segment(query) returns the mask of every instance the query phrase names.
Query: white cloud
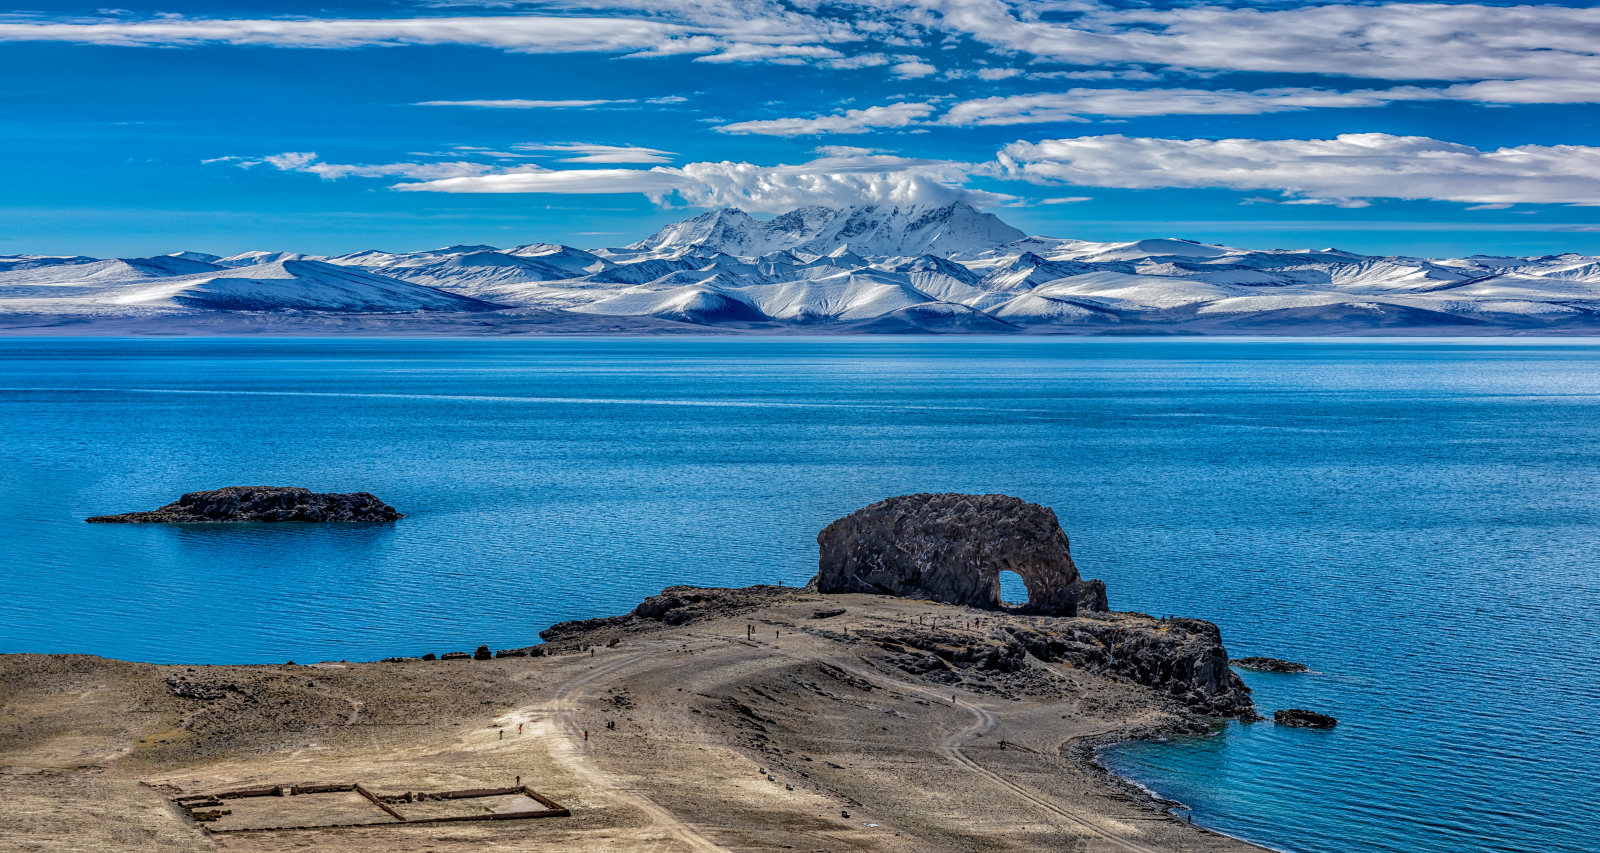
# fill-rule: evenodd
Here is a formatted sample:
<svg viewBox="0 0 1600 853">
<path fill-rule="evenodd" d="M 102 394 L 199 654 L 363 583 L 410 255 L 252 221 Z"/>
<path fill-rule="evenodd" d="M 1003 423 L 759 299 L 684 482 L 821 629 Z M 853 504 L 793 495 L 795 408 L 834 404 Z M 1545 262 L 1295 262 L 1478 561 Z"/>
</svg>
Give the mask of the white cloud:
<svg viewBox="0 0 1600 853">
<path fill-rule="evenodd" d="M 1083 196 L 1072 196 L 1070 197 L 1056 197 L 1041 199 L 1040 203 L 1049 205 L 1070 204 L 1091 201 L 1093 197 Z"/>
<path fill-rule="evenodd" d="M 990 47 L 991 55 L 953 75 L 992 79 L 1011 70 L 988 65 L 1001 57 L 1005 66 L 1035 64 L 1026 77 L 1150 79 L 1153 69 L 1196 74 L 1259 72 L 1458 82 L 1448 97 L 1497 103 L 1587 103 L 1600 79 L 1600 7 L 1548 5 L 1496 6 L 1449 2 L 1276 4 L 1183 2 L 1173 7 L 1092 0 L 753 0 L 537 0 L 469 5 L 533 10 L 536 14 L 457 15 L 404 18 L 196 18 L 179 16 L 54 19 L 35 17 L 0 21 L 0 41 L 53 41 L 121 45 L 176 46 L 218 44 L 335 48 L 393 45 L 465 45 L 529 53 L 597 52 L 630 56 L 695 55 L 700 62 L 807 63 L 835 69 L 881 67 L 900 78 L 928 77 L 938 70 L 914 55 L 885 56 L 886 47 L 936 47 L 968 38 Z M 1038 68 L 1040 63 L 1076 66 L 1070 71 Z"/>
<path fill-rule="evenodd" d="M 874 129 L 905 127 L 927 117 L 934 109 L 930 104 L 898 103 L 846 111 L 835 115 L 803 118 L 785 118 L 739 122 L 715 128 L 723 133 L 786 136 L 814 135 L 827 133 L 844 134 L 864 133 Z"/>
<path fill-rule="evenodd" d="M 80 22 L 0 22 L 0 41 L 54 41 L 133 46 L 179 46 L 212 43 L 239 45 L 336 48 L 391 45 L 472 45 L 527 52 L 614 52 L 644 49 L 694 34 L 692 29 L 666 22 L 612 17 L 495 16 L 373 19 L 208 19 L 171 16 L 145 20 L 112 19 Z"/>
<path fill-rule="evenodd" d="M 616 104 L 632 104 L 637 102 L 633 99 L 595 99 L 549 100 L 504 99 L 500 100 L 439 100 L 416 102 L 416 106 L 450 106 L 501 109 L 555 109 L 578 108 Z"/>
<path fill-rule="evenodd" d="M 1173 8 L 1076 0 L 1042 5 L 1015 0 L 854 0 L 855 4 L 898 15 L 934 31 L 963 35 L 1003 51 L 1075 65 L 1145 65 L 1194 71 L 1249 71 L 1320 74 L 1401 80 L 1470 80 L 1546 78 L 1557 80 L 1600 80 L 1600 9 L 1550 5 L 1496 6 L 1449 3 L 1327 3 L 1263 8 L 1246 4 L 1184 3 Z"/>
<path fill-rule="evenodd" d="M 1003 174 L 1040 183 L 1136 189 L 1165 188 L 1213 188 L 1280 191 L 1300 203 L 1333 202 L 1380 198 L 1441 200 L 1481 204 L 1549 203 L 1580 205 L 1600 205 L 1600 147 L 1527 145 L 1489 150 L 1422 137 L 1369 133 L 1342 135 L 1334 139 L 1272 140 L 1244 139 L 1159 139 L 1112 135 L 1011 143 L 998 156 Z"/>
<path fill-rule="evenodd" d="M 838 51 L 828 47 L 816 45 L 733 43 L 721 48 L 717 52 L 697 57 L 694 61 L 711 63 L 758 62 L 762 63 L 799 65 L 820 60 L 846 61 L 846 57 Z"/>
<path fill-rule="evenodd" d="M 560 158 L 560 162 L 604 164 L 657 164 L 669 162 L 673 152 L 650 148 L 633 146 L 623 146 L 577 143 L 562 144 L 519 144 L 511 147 L 519 151 L 540 151 L 568 153 L 576 156 Z"/>
<path fill-rule="evenodd" d="M 1122 117 L 1192 114 L 1259 114 L 1322 107 L 1353 107 L 1376 106 L 1402 99 L 1415 100 L 1426 90 L 1411 89 L 1380 92 L 1363 91 L 1341 92 L 1320 89 L 1288 88 L 1248 92 L 1229 90 L 1171 89 L 1077 88 L 1062 92 L 984 98 L 955 103 L 940 122 L 955 125 L 1005 125 L 1051 122 L 1084 122 L 1087 116 Z"/>
<path fill-rule="evenodd" d="M 735 207 L 753 212 L 783 212 L 808 204 L 843 206 L 857 203 L 936 204 L 960 201 L 986 207 L 1015 201 L 1012 196 L 966 187 L 967 178 L 986 167 L 952 161 L 905 158 L 860 148 L 823 147 L 818 158 L 802 164 L 765 166 L 731 161 L 689 163 L 683 167 L 550 169 L 534 165 L 505 166 L 469 163 L 402 163 L 375 165 L 323 163 L 314 152 L 291 152 L 259 158 L 215 158 L 209 162 L 232 162 L 245 168 L 264 164 L 283 171 L 315 174 L 327 179 L 347 177 L 400 177 L 413 181 L 391 185 L 398 191 L 488 194 L 641 194 L 663 205 L 673 200 L 699 207 Z M 552 146 L 517 146 L 559 151 L 591 150 L 614 147 L 571 144 Z"/>
<path fill-rule="evenodd" d="M 1561 81 L 1522 80 L 1518 81 L 1491 81 L 1438 88 L 1406 86 L 1383 90 L 1340 91 L 1320 88 L 1282 88 L 1250 91 L 1173 88 L 1162 89 L 1076 88 L 1063 92 L 990 97 L 955 103 L 940 123 L 965 126 L 1087 121 L 1089 117 L 1131 117 L 1173 115 L 1251 115 L 1320 108 L 1379 107 L 1393 102 L 1457 100 L 1484 103 L 1557 103 L 1600 102 L 1600 83 L 1564 86 Z"/>
<path fill-rule="evenodd" d="M 979 79 L 987 81 L 994 81 L 1011 78 L 1022 74 L 1021 69 L 1011 68 L 999 68 L 985 67 L 977 70 L 976 75 Z"/>
<path fill-rule="evenodd" d="M 528 171 L 516 170 L 395 185 L 394 189 L 417 192 L 484 193 L 643 194 L 662 204 L 673 198 L 698 207 L 735 207 L 753 212 L 783 212 L 806 204 L 843 205 L 863 203 L 943 203 L 960 200 L 986 207 L 1006 202 L 1012 197 L 964 187 L 972 165 L 947 161 L 910 159 L 887 155 L 853 153 L 840 156 L 826 156 L 803 164 L 767 166 L 730 161 L 693 163 L 677 168 Z"/>
<path fill-rule="evenodd" d="M 399 163 L 372 165 L 352 165 L 321 162 L 315 152 L 287 152 L 259 158 L 244 158 L 234 157 L 214 158 L 203 162 L 232 162 L 243 169 L 266 164 L 281 171 L 310 173 L 331 180 L 347 177 L 400 177 L 423 180 L 444 179 L 488 174 L 501 168 L 492 165 L 467 162 Z M 528 169 L 538 167 L 518 167 Z"/>
<path fill-rule="evenodd" d="M 917 60 L 901 61 L 891 66 L 890 70 L 899 79 L 912 79 L 930 76 L 936 73 L 938 69 L 933 65 Z"/>
</svg>

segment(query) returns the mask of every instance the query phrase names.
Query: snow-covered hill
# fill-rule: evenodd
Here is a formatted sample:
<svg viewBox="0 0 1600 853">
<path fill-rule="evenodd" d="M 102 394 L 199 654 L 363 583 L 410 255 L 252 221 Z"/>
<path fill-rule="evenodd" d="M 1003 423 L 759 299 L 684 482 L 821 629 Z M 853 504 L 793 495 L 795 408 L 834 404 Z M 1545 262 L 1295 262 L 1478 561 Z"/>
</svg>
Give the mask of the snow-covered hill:
<svg viewBox="0 0 1600 853">
<path fill-rule="evenodd" d="M 622 331 L 720 328 L 739 331 L 966 332 L 1405 333 L 1409 334 L 1600 333 L 1600 258 L 1571 254 L 1526 258 L 1476 256 L 1450 259 L 1365 256 L 1337 249 L 1253 250 L 1168 238 L 1106 243 L 1025 235 L 993 215 L 955 204 L 940 206 L 805 207 L 765 220 L 734 210 L 715 210 L 666 227 L 645 240 L 623 247 L 586 249 L 536 242 L 505 250 L 482 244 L 413 252 L 362 251 L 324 259 L 285 251 L 253 251 L 225 257 L 190 250 L 152 258 L 98 259 L 82 256 L 0 255 L 0 328 L 102 323 L 111 318 L 188 318 L 271 317 L 275 323 L 316 316 L 375 316 L 413 331 L 490 332 L 510 329 Z"/>
<path fill-rule="evenodd" d="M 502 306 L 417 284 L 318 261 L 292 260 L 233 268 L 215 267 L 173 275 L 154 275 L 139 261 L 112 260 L 65 267 L 46 267 L 55 280 L 46 283 L 40 275 L 30 283 L 12 283 L 12 275 L 0 280 L 0 308 L 13 312 L 107 315 L 152 311 L 183 312 L 196 310 L 238 312 L 287 311 L 351 313 L 382 313 L 490 311 Z M 201 263 L 184 260 L 183 267 Z"/>
</svg>

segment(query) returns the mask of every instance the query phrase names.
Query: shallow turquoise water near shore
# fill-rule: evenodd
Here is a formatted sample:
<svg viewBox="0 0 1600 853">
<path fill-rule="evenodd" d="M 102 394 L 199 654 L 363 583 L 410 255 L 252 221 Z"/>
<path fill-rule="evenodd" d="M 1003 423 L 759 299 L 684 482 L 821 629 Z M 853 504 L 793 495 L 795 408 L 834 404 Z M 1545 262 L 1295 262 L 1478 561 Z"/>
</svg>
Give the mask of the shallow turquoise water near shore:
<svg viewBox="0 0 1600 853">
<path fill-rule="evenodd" d="M 1600 752 L 1590 728 L 1600 709 L 1600 342 L 851 339 L 408 341 L 0 340 L 0 540 L 6 595 L 0 598 L 0 651 L 79 651 L 137 660 L 211 662 L 354 659 L 529 643 L 550 622 L 619 612 L 667 584 L 803 583 L 815 569 L 815 532 L 830 520 L 881 497 L 912 491 L 1002 491 L 1055 507 L 1085 574 L 1105 579 L 1114 608 L 1205 617 L 1219 623 L 1231 652 L 1301 659 L 1318 671 L 1304 676 L 1246 675 L 1263 711 L 1303 705 L 1341 718 L 1331 733 L 1232 725 L 1225 736 L 1119 747 L 1105 754 L 1112 767 L 1194 807 L 1197 821 L 1290 851 L 1585 851 L 1597 849 Z M 409 515 L 394 526 L 190 528 L 83 525 L 86 515 L 155 507 L 188 490 L 254 482 L 374 492 Z"/>
</svg>

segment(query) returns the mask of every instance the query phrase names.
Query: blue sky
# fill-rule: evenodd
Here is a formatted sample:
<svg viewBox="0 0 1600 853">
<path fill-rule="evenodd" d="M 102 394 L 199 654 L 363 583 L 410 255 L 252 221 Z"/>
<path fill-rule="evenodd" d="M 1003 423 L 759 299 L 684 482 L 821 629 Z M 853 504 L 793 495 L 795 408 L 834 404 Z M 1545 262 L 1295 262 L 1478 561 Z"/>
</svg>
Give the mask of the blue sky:
<svg viewBox="0 0 1600 853">
<path fill-rule="evenodd" d="M 872 0 L 780 3 L 733 0 L 347 2 L 315 7 L 259 2 L 171 2 L 118 10 L 50 3 L 0 17 L 0 53 L 9 84 L 0 88 L 0 253 L 147 254 L 175 251 L 418 249 L 455 243 L 620 245 L 705 208 L 732 205 L 765 215 L 806 203 L 973 201 L 1032 233 L 1106 240 L 1168 235 L 1258 248 L 1337 246 L 1359 251 L 1429 255 L 1599 253 L 1600 193 L 1600 10 L 1582 6 L 1345 3 Z"/>
</svg>

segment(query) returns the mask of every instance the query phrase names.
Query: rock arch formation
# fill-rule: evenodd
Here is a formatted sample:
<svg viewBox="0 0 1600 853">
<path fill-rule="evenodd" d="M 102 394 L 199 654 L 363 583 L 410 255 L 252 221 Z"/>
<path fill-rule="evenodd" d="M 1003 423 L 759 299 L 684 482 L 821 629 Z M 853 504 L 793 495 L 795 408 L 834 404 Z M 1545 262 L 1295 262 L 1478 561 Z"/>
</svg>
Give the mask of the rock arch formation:
<svg viewBox="0 0 1600 853">
<path fill-rule="evenodd" d="M 813 582 L 820 593 L 864 592 L 933 600 L 988 609 L 1003 609 L 999 573 L 1008 570 L 1020 575 L 1029 591 L 1028 611 L 1063 616 L 1108 609 L 1102 582 L 1082 579 L 1070 556 L 1068 540 L 1052 509 L 1004 495 L 972 495 L 947 493 L 907 495 L 880 501 L 832 523 L 819 534 L 819 572 Z"/>
</svg>

